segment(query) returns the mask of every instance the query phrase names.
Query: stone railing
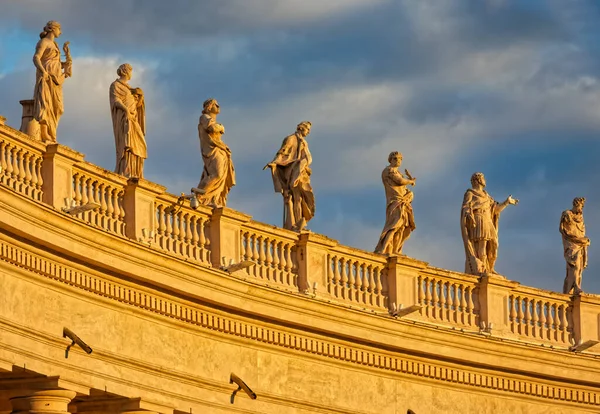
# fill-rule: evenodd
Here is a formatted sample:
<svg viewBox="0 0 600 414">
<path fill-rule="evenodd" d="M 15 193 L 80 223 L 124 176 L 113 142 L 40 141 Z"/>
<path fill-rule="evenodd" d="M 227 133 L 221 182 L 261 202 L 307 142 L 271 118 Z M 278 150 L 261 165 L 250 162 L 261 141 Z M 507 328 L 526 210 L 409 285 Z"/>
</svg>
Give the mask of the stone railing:
<svg viewBox="0 0 600 414">
<path fill-rule="evenodd" d="M 43 194 L 42 190 L 43 184 L 42 167 L 43 159 L 43 155 L 46 150 L 46 145 L 30 138 L 26 135 L 0 124 L 0 182 L 6 186 L 23 195 L 37 201 L 41 201 Z"/>
<path fill-rule="evenodd" d="M 165 187 L 143 180 L 130 180 L 86 162 L 82 154 L 59 144 L 44 144 L 0 123 L 0 186 L 66 215 L 70 213 L 87 224 L 112 235 L 205 267 L 220 268 L 233 262 L 249 261 L 255 263 L 242 271 L 252 280 L 349 307 L 385 314 L 389 311 L 394 317 L 510 339 L 565 348 L 570 346 L 600 341 L 600 297 L 592 295 L 570 296 L 523 286 L 516 282 L 495 276 L 478 277 L 436 268 L 424 262 L 404 256 L 385 256 L 340 245 L 337 241 L 308 231 L 297 233 L 253 221 L 250 216 L 227 208 L 190 207 L 187 201 L 179 205 L 177 196 L 166 193 Z M 63 209 L 86 205 L 93 209 L 81 212 Z"/>
<path fill-rule="evenodd" d="M 572 335 L 572 305 L 569 295 L 544 291 L 524 286 L 520 286 L 510 293 L 507 300 L 510 332 L 524 340 L 539 341 L 569 346 Z"/>
<path fill-rule="evenodd" d="M 154 232 L 154 239 L 157 247 L 171 254 L 202 263 L 210 264 L 210 221 L 211 209 L 201 206 L 196 210 L 191 209 L 188 205 L 180 205 L 176 196 L 169 194 L 161 194 L 156 198 L 155 205 L 156 225 L 150 231 Z"/>
<path fill-rule="evenodd" d="M 76 214 L 77 217 L 91 225 L 121 236 L 125 236 L 126 216 L 124 201 L 124 196 L 127 179 L 114 173 L 107 171 L 87 162 L 80 162 L 72 166 L 72 190 L 71 197 L 67 199 L 67 207 L 84 206 L 90 204 L 96 205 L 94 209 Z"/>
<path fill-rule="evenodd" d="M 243 224 L 240 233 L 241 260 L 254 261 L 255 265 L 245 269 L 248 274 L 264 282 L 270 283 L 297 290 L 298 286 L 298 269 L 296 244 L 298 240 L 298 233 L 252 221 Z"/>
<path fill-rule="evenodd" d="M 423 318 L 439 323 L 471 327 L 479 327 L 478 277 L 440 270 L 436 272 L 428 269 L 417 277 L 417 304 L 421 306 L 419 313 Z"/>
<path fill-rule="evenodd" d="M 352 304 L 362 307 L 383 310 L 388 310 L 388 291 L 389 285 L 387 279 L 387 273 L 386 269 L 387 261 L 384 256 L 338 245 L 329 250 L 327 258 L 327 293 L 333 298 L 341 302 Z"/>
</svg>

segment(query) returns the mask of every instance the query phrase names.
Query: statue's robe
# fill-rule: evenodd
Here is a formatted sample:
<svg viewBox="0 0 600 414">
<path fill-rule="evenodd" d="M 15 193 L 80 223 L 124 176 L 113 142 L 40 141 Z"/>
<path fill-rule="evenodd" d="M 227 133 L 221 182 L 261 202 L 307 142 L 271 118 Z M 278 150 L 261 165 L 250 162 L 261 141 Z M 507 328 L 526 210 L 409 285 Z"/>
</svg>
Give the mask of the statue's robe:
<svg viewBox="0 0 600 414">
<path fill-rule="evenodd" d="M 481 275 L 493 269 L 493 264 L 497 256 L 498 242 L 498 224 L 500 213 L 499 205 L 485 190 L 477 191 L 473 189 L 468 189 L 465 193 L 461 211 L 461 231 L 466 254 L 465 273 L 476 275 Z M 477 257 L 476 250 L 473 244 L 478 241 L 487 241 L 486 252 L 484 257 Z"/>
<path fill-rule="evenodd" d="M 375 249 L 375 253 L 388 254 L 401 254 L 404 242 L 409 238 L 411 232 L 416 228 L 412 206 L 413 194 L 406 186 L 402 184 L 403 177 L 396 167 L 387 166 L 382 173 L 382 181 L 384 186 L 386 197 L 386 220 L 378 243 Z"/>
<path fill-rule="evenodd" d="M 143 95 L 139 89 L 131 89 L 127 83 L 118 79 L 111 84 L 109 91 L 111 112 L 116 149 L 116 163 L 115 172 L 131 178 L 143 178 L 143 169 L 144 161 L 147 157 L 147 147 L 145 139 L 145 105 Z M 123 104 L 127 111 L 123 111 L 121 107 L 117 106 L 117 102 Z"/>
<path fill-rule="evenodd" d="M 70 59 L 64 63 L 60 61 L 60 52 L 58 44 L 54 41 L 45 49 L 40 57 L 41 64 L 49 75 L 45 80 L 42 76 L 42 71 L 36 69 L 36 81 L 34 91 L 34 101 L 33 118 L 41 125 L 45 125 L 47 130 L 48 138 L 52 141 L 56 141 L 57 133 L 57 129 L 60 118 L 64 112 L 63 96 L 62 85 L 66 77 L 71 76 L 72 66 Z M 40 42 L 44 42 L 43 38 Z"/>
<path fill-rule="evenodd" d="M 220 128 L 223 130 L 221 125 L 217 124 L 211 116 L 207 114 L 202 114 L 200 118 L 198 127 L 201 152 L 204 164 L 204 168 L 198 188 L 201 192 L 197 196 L 200 203 L 217 207 L 222 207 L 226 206 L 227 197 L 230 190 L 236 183 L 234 166 L 231 157 L 231 152 L 227 146 L 223 143 L 220 137 L 221 133 L 215 132 L 215 128 Z"/>
<path fill-rule="evenodd" d="M 307 223 L 314 216 L 315 210 L 315 201 L 313 192 L 310 181 L 312 157 L 309 150 L 307 142 L 303 137 L 296 133 L 285 138 L 280 148 L 272 162 L 275 166 L 272 170 L 272 175 L 275 192 L 282 193 L 285 197 L 291 197 L 291 206 L 286 205 L 285 209 L 286 215 L 285 223 L 284 227 L 290 229 L 298 227 L 303 218 Z"/>
<path fill-rule="evenodd" d="M 573 289 L 576 294 L 581 291 L 581 282 L 583 269 L 587 266 L 587 245 L 580 240 L 585 237 L 585 226 L 582 214 L 576 214 L 571 210 L 567 210 L 562 213 L 560 223 L 559 230 L 562 236 L 564 256 L 566 261 L 566 275 L 563 287 L 563 293 L 569 294 Z"/>
</svg>

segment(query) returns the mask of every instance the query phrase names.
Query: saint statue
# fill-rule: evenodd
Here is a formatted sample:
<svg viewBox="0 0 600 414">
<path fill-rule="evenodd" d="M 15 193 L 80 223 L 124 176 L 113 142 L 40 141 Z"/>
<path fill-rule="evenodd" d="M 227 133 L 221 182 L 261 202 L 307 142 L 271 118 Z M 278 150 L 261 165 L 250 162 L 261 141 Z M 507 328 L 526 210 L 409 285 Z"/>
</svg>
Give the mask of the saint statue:
<svg viewBox="0 0 600 414">
<path fill-rule="evenodd" d="M 69 48 L 69 42 L 64 42 L 63 49 L 66 58 L 65 62 L 61 62 L 60 49 L 55 39 L 61 35 L 61 25 L 55 21 L 49 21 L 40 34 L 40 39 L 37 44 L 33 60 L 36 71 L 36 81 L 34 91 L 34 97 L 33 122 L 37 125 L 30 129 L 37 135 L 44 141 L 56 142 L 58 123 L 64 111 L 62 85 L 65 79 L 72 75 L 72 60 Z"/>
<path fill-rule="evenodd" d="M 389 154 L 388 159 L 389 165 L 382 171 L 382 180 L 385 191 L 386 199 L 386 221 L 378 243 L 375 249 L 375 253 L 386 254 L 401 254 L 404 242 L 409 238 L 410 234 L 416 227 L 414 221 L 413 209 L 411 204 L 414 196 L 412 192 L 406 187 L 409 185 L 415 186 L 416 179 L 411 176 L 407 169 L 405 172 L 407 177 L 398 171 L 403 158 L 401 153 L 394 151 Z"/>
<path fill-rule="evenodd" d="M 466 256 L 465 273 L 474 275 L 497 274 L 494 267 L 497 256 L 498 244 L 498 223 L 500 214 L 509 204 L 514 205 L 518 204 L 518 200 L 509 195 L 503 203 L 497 203 L 485 190 L 486 182 L 483 173 L 474 173 L 471 178 L 472 188 L 467 190 L 464 196 L 461 212 L 461 228 Z"/>
<path fill-rule="evenodd" d="M 198 128 L 202 158 L 204 162 L 204 167 L 200 182 L 197 188 L 192 189 L 200 203 L 206 205 L 216 207 L 225 207 L 229 190 L 235 185 L 235 175 L 234 166 L 231 157 L 231 151 L 221 138 L 224 133 L 224 126 L 216 122 L 217 116 L 220 112 L 220 108 L 218 102 L 214 99 L 208 99 L 203 104 L 203 110 L 199 120 Z"/>
<path fill-rule="evenodd" d="M 284 201 L 284 211 L 283 228 L 299 231 L 303 229 L 308 221 L 315 215 L 315 203 L 314 196 L 310 181 L 312 158 L 306 140 L 311 128 L 311 123 L 306 121 L 298 124 L 295 134 L 286 137 L 273 160 L 262 169 L 271 168 L 275 192 L 282 193 Z"/>
<path fill-rule="evenodd" d="M 116 163 L 115 172 L 130 178 L 143 178 L 143 169 L 144 161 L 147 157 L 147 148 L 145 138 L 145 107 L 143 91 L 139 88 L 131 88 L 127 82 L 131 79 L 132 71 L 131 65 L 124 63 L 117 70 L 118 78 L 110 85 L 109 94 L 110 105 L 116 148 Z"/>
<path fill-rule="evenodd" d="M 566 275 L 563 288 L 563 293 L 579 295 L 582 291 L 581 287 L 582 273 L 587 266 L 587 251 L 590 241 L 585 235 L 585 226 L 583 216 L 583 209 L 585 202 L 585 198 L 578 197 L 573 200 L 573 208 L 569 210 L 564 211 L 561 216 L 559 230 L 562 236 L 564 255 L 566 262 Z"/>
</svg>

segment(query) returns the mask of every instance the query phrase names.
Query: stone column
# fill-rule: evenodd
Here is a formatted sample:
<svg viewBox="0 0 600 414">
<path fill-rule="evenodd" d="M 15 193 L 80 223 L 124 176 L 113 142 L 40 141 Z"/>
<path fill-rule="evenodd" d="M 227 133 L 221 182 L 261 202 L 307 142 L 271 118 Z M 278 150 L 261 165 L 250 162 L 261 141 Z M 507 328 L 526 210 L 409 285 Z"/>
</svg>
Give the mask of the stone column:
<svg viewBox="0 0 600 414">
<path fill-rule="evenodd" d="M 491 275 L 486 275 L 481 277 L 479 287 L 480 322 L 484 322 L 486 327 L 489 327 L 491 322 L 493 324 L 492 333 L 499 336 L 506 336 L 510 335 L 508 299 L 510 292 L 520 284 L 517 282 L 508 280 L 502 277 Z"/>
<path fill-rule="evenodd" d="M 327 291 L 328 281 L 328 254 L 330 249 L 338 244 L 337 241 L 309 231 L 302 231 L 300 234 L 296 252 L 298 265 L 298 288 L 300 292 L 312 293 L 316 282 L 317 286 L 316 293 L 319 296 L 329 296 Z"/>
<path fill-rule="evenodd" d="M 42 188 L 43 194 L 42 201 L 59 210 L 67 206 L 66 199 L 72 198 L 73 186 L 73 175 L 72 168 L 75 163 L 83 161 L 84 155 L 65 146 L 58 144 L 49 144 L 43 156 L 42 169 L 42 173 L 43 183 Z"/>
<path fill-rule="evenodd" d="M 572 333 L 575 340 L 575 344 L 580 344 L 589 341 L 600 341 L 600 297 L 592 296 L 585 295 L 585 293 L 579 296 L 573 296 L 572 304 L 573 302 L 572 315 L 573 329 Z"/>
<path fill-rule="evenodd" d="M 69 414 L 68 405 L 77 393 L 73 391 L 55 389 L 53 390 L 43 390 L 35 391 L 25 396 L 20 396 L 11 398 L 11 402 L 13 409 L 12 414 Z"/>
<path fill-rule="evenodd" d="M 151 231 L 155 231 L 156 213 L 155 204 L 155 200 L 158 195 L 165 192 L 166 187 L 159 185 L 143 179 L 132 178 L 128 180 L 124 195 L 125 224 L 125 235 L 130 238 L 136 240 L 145 240 L 143 229 L 147 229 L 147 238 Z"/>
<path fill-rule="evenodd" d="M 390 311 L 395 303 L 398 309 L 402 306 L 406 308 L 418 303 L 418 283 L 417 279 L 420 272 L 428 266 L 428 263 L 404 256 L 391 255 L 388 259 L 387 271 L 388 289 L 389 298 L 388 303 Z"/>
<path fill-rule="evenodd" d="M 223 258 L 228 265 L 230 260 L 237 264 L 242 258 L 241 245 L 241 238 L 242 224 L 250 221 L 251 216 L 236 211 L 225 207 L 214 208 L 210 221 L 210 234 L 211 262 L 213 267 L 217 268 L 221 267 Z"/>
</svg>

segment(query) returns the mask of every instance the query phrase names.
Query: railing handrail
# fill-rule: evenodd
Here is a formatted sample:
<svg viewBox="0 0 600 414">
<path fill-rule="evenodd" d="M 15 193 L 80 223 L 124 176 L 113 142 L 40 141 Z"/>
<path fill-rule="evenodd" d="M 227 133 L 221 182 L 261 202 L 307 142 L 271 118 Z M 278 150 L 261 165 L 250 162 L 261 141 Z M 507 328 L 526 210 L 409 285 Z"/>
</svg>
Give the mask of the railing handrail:
<svg viewBox="0 0 600 414">
<path fill-rule="evenodd" d="M 127 183 L 127 178 L 123 176 L 102 168 L 92 163 L 85 161 L 81 161 L 73 164 L 73 169 L 90 175 L 89 178 L 93 178 L 106 182 L 110 183 L 116 186 L 124 187 Z"/>
<path fill-rule="evenodd" d="M 40 141 L 36 141 L 26 134 L 20 131 L 12 129 L 12 128 L 5 125 L 0 125 L 0 136 L 2 139 L 6 139 L 18 146 L 25 146 L 29 150 L 33 152 L 37 155 L 42 155 L 46 150 L 47 146 L 48 145 Z M 19 139 L 15 139 L 12 135 L 16 135 Z"/>
</svg>

